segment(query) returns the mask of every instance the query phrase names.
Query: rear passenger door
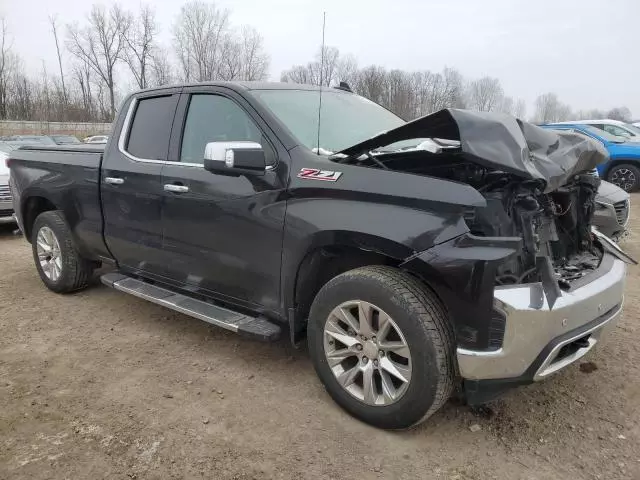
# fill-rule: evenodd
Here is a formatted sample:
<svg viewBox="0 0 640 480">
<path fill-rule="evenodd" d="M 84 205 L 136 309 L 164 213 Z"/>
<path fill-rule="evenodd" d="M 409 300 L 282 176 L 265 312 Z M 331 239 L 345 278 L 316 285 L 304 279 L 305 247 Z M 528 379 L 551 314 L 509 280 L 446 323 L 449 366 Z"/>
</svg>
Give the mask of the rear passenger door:
<svg viewBox="0 0 640 480">
<path fill-rule="evenodd" d="M 121 123 L 114 128 L 114 132 L 121 131 L 120 138 L 112 138 L 103 162 L 101 177 L 105 242 L 121 268 L 145 275 L 161 276 L 167 273 L 163 263 L 161 209 L 163 194 L 161 174 L 162 168 L 167 159 L 171 129 L 179 97 L 179 89 L 170 89 L 145 94 L 135 98 L 126 106 L 127 114 L 119 117 Z"/>
<path fill-rule="evenodd" d="M 182 287 L 251 308 L 265 308 L 276 311 L 279 307 L 279 293 L 285 201 L 282 195 L 286 184 L 288 164 L 282 160 L 289 155 L 261 119 L 242 97 L 224 88 L 200 87 L 184 88 L 175 122 L 170 158 L 163 170 L 164 201 L 163 206 L 164 246 L 169 277 Z M 262 144 L 269 166 L 262 176 L 229 176 L 210 172 L 203 169 L 205 145 L 216 141 L 253 141 Z"/>
</svg>

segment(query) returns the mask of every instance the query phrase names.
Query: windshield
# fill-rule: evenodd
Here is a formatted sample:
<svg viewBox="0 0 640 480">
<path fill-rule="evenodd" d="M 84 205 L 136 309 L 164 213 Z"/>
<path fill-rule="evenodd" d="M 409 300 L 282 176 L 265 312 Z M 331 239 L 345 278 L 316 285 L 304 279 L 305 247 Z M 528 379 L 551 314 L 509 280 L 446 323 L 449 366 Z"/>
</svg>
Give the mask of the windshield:
<svg viewBox="0 0 640 480">
<path fill-rule="evenodd" d="M 601 138 L 604 140 L 614 143 L 625 143 L 625 137 L 617 136 L 618 135 L 613 135 L 605 131 L 593 126 L 587 125 L 579 126 L 586 131 L 590 133 L 594 136 Z"/>
<path fill-rule="evenodd" d="M 407 123 L 389 111 L 373 102 L 357 95 L 328 89 L 322 91 L 322 104 L 320 138 L 319 148 L 329 152 L 337 152 L 363 141 L 384 131 L 393 129 Z M 318 124 L 319 90 L 253 90 L 252 92 L 291 132 L 303 145 L 310 149 L 318 148 Z"/>
<path fill-rule="evenodd" d="M 640 128 L 636 127 L 636 126 L 631 124 L 625 123 L 624 126 L 627 130 L 629 130 L 635 134 L 636 135 L 640 135 Z"/>
</svg>

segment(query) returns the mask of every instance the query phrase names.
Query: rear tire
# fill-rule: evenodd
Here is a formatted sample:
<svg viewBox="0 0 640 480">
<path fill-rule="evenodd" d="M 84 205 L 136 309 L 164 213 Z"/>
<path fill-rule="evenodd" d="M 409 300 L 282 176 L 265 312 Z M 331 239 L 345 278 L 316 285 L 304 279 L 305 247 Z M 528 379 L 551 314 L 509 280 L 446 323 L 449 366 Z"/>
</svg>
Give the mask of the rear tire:
<svg viewBox="0 0 640 480">
<path fill-rule="evenodd" d="M 41 213 L 35 220 L 32 231 L 32 251 L 37 270 L 43 283 L 51 290 L 57 293 L 66 293 L 82 289 L 87 286 L 94 269 L 94 264 L 80 256 L 75 247 L 72 239 L 70 230 L 61 212 L 56 210 Z"/>
<path fill-rule="evenodd" d="M 318 293 L 311 308 L 308 327 L 308 339 L 310 355 L 317 373 L 332 398 L 351 415 L 376 427 L 387 429 L 404 429 L 424 421 L 441 407 L 449 398 L 454 388 L 455 374 L 454 334 L 446 313 L 439 300 L 431 290 L 409 274 L 388 266 L 369 266 L 348 271 L 330 280 Z M 361 321 L 367 317 L 368 329 Z"/>
<path fill-rule="evenodd" d="M 637 166 L 630 164 L 616 164 L 607 172 L 607 181 L 615 185 L 629 193 L 640 189 L 640 170 Z"/>
</svg>

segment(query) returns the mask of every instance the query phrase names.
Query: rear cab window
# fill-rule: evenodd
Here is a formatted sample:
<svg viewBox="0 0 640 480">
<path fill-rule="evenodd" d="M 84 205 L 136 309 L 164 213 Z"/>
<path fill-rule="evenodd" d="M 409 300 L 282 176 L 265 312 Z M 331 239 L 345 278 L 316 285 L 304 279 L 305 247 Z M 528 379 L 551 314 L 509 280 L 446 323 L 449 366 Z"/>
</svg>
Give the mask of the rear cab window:
<svg viewBox="0 0 640 480">
<path fill-rule="evenodd" d="M 125 148 L 126 152 L 139 159 L 163 161 L 167 159 L 171 129 L 177 103 L 178 95 L 164 95 L 137 99 L 134 114 L 130 123 L 127 141 Z"/>
</svg>

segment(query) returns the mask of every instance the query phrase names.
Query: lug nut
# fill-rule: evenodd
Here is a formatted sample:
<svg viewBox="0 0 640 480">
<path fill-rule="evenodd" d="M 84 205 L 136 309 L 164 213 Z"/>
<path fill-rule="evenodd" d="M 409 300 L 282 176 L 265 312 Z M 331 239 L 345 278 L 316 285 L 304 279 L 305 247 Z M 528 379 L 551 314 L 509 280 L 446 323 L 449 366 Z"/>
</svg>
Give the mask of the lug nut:
<svg viewBox="0 0 640 480">
<path fill-rule="evenodd" d="M 356 350 L 361 351 L 363 348 L 361 344 L 357 344 L 356 346 Z"/>
<path fill-rule="evenodd" d="M 362 362 L 363 364 L 367 364 L 368 362 L 368 358 L 365 356 L 362 357 Z"/>
<path fill-rule="evenodd" d="M 374 366 L 377 367 L 378 367 L 379 363 L 377 359 L 373 361 Z"/>
<path fill-rule="evenodd" d="M 380 357 L 384 357 L 385 356 L 385 352 L 384 351 L 380 351 L 379 353 Z"/>
</svg>

